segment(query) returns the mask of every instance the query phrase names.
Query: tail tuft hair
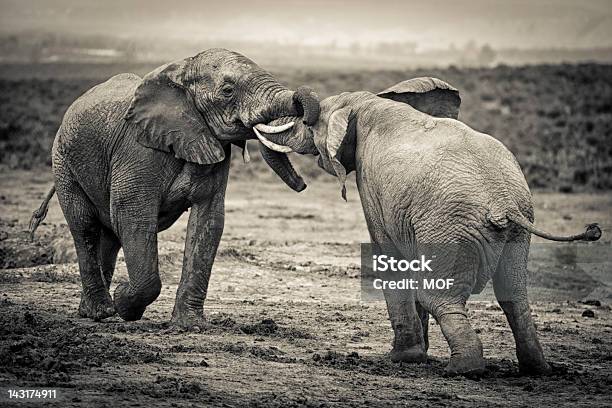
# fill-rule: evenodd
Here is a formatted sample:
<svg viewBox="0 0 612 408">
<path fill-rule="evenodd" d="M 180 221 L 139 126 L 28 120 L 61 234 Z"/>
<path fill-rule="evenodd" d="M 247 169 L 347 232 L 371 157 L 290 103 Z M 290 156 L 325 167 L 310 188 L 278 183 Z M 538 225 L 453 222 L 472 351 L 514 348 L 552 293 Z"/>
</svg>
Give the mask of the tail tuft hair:
<svg viewBox="0 0 612 408">
<path fill-rule="evenodd" d="M 597 223 L 592 223 L 587 225 L 586 226 L 586 230 L 584 234 L 584 240 L 587 241 L 596 241 L 600 239 L 602 235 L 602 231 Z"/>
</svg>

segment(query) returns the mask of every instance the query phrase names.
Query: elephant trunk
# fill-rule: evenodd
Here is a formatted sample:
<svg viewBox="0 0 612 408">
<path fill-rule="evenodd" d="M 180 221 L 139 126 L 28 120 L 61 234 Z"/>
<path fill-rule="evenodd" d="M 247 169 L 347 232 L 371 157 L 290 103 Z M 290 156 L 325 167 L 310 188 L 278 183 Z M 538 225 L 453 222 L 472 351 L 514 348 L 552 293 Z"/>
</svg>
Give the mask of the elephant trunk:
<svg viewBox="0 0 612 408">
<path fill-rule="evenodd" d="M 287 153 L 293 151 L 300 153 L 314 154 L 316 151 L 311 139 L 307 137 L 305 132 L 308 128 L 316 123 L 320 114 L 320 103 L 317 95 L 310 87 L 302 86 L 292 95 L 292 107 L 296 113 L 287 115 L 287 109 L 274 120 L 266 125 L 262 124 L 257 125 L 253 128 L 257 137 L 266 147 L 279 153 Z"/>
<path fill-rule="evenodd" d="M 313 125 L 318 119 L 320 112 L 320 106 L 317 94 L 309 87 L 303 86 L 298 88 L 296 92 L 283 88 L 267 89 L 265 93 L 268 94 L 275 93 L 273 100 L 267 107 L 256 115 L 256 119 L 252 120 L 253 125 L 260 124 L 265 124 L 277 119 L 284 117 L 302 117 L 302 122 L 308 125 Z"/>
<path fill-rule="evenodd" d="M 306 185 L 302 178 L 294 169 L 286 154 L 275 151 L 260 143 L 260 151 L 264 160 L 287 185 L 292 189 L 297 192 L 303 191 L 306 187 Z"/>
<path fill-rule="evenodd" d="M 275 127 L 279 121 L 284 125 L 301 117 L 303 123 L 314 124 L 318 119 L 320 111 L 318 97 L 309 87 L 300 87 L 296 92 L 280 87 L 265 90 L 268 94 L 275 93 L 272 103 L 264 111 L 260 112 L 254 124 L 254 130 L 260 140 L 260 151 L 265 161 L 284 182 L 293 190 L 299 192 L 305 189 L 306 185 L 303 180 L 297 173 L 285 153 L 290 152 L 292 148 L 283 149 L 268 143 L 256 129 L 268 123 L 273 123 Z"/>
<path fill-rule="evenodd" d="M 318 96 L 312 89 L 306 86 L 300 86 L 293 96 L 293 101 L 298 111 L 298 116 L 303 116 L 303 123 L 309 126 L 314 125 L 318 120 L 320 112 L 320 105 Z"/>
</svg>

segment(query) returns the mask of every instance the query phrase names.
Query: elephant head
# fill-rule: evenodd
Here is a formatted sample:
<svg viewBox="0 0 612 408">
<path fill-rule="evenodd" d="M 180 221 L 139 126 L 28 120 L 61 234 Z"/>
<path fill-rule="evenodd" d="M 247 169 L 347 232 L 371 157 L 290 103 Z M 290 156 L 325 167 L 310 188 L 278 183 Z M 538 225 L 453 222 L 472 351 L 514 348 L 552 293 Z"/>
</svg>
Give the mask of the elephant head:
<svg viewBox="0 0 612 408">
<path fill-rule="evenodd" d="M 274 121 L 275 128 L 260 126 L 255 130 L 261 142 L 273 150 L 286 153 L 292 151 L 304 154 L 320 154 L 318 161 L 319 166 L 332 175 L 337 176 L 342 187 L 342 195 L 346 200 L 345 185 L 346 176 L 355 169 L 356 124 L 359 113 L 367 111 L 368 101 L 381 97 L 405 103 L 420 111 L 436 117 L 458 118 L 461 99 L 457 90 L 447 83 L 437 78 L 422 77 L 403 81 L 375 95 L 368 92 L 348 92 L 326 98 L 321 102 L 319 119 L 314 126 L 299 122 L 299 118 L 284 118 Z"/>
<path fill-rule="evenodd" d="M 307 124 L 313 124 L 318 118 L 319 104 L 316 94 L 308 88 L 303 87 L 294 92 L 288 89 L 252 61 L 240 54 L 223 49 L 210 49 L 195 56 L 164 65 L 146 75 L 136 91 L 125 118 L 129 122 L 134 123 L 143 130 L 136 135 L 138 142 L 148 147 L 174 153 L 176 157 L 190 162 L 207 165 L 219 162 L 225 159 L 224 144 L 233 143 L 245 148 L 245 140 L 255 138 L 253 127 L 266 124 L 281 117 L 301 117 Z M 302 179 L 295 171 L 284 153 L 272 150 L 262 145 L 262 156 L 287 185 L 296 191 L 302 191 L 306 186 Z M 245 160 L 249 159 L 245 150 Z"/>
</svg>

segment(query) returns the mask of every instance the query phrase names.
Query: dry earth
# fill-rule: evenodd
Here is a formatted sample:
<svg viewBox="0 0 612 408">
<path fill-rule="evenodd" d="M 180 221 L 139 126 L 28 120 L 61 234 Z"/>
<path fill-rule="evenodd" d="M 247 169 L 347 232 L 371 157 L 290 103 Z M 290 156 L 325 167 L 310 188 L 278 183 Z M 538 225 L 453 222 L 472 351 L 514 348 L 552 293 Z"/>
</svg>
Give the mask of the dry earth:
<svg viewBox="0 0 612 408">
<path fill-rule="evenodd" d="M 0 270 L 0 387 L 59 387 L 58 406 L 331 406 L 546 406 L 610 406 L 612 378 L 612 317 L 609 287 L 612 283 L 609 234 L 602 241 L 609 252 L 587 262 L 585 253 L 594 246 L 534 245 L 530 260 L 532 308 L 546 356 L 553 365 L 553 374 L 545 377 L 519 376 L 512 334 L 488 287 L 468 304 L 473 325 L 480 334 L 487 359 L 487 374 L 480 380 L 444 377 L 443 370 L 449 354 L 436 322 L 430 322 L 430 361 L 419 365 L 392 364 L 386 356 L 393 336 L 383 302 L 361 302 L 359 287 L 359 243 L 368 239 L 355 187 L 349 189 L 349 203 L 344 203 L 332 178 L 321 178 L 300 195 L 290 191 L 279 182 L 231 180 L 228 188 L 225 232 L 217 258 L 205 307 L 210 324 L 197 331 L 183 332 L 168 326 L 180 272 L 187 216 L 182 217 L 171 229 L 160 234 L 160 269 L 164 285 L 159 299 L 149 307 L 142 321 L 126 323 L 115 317 L 99 324 L 76 316 L 80 286 L 76 263 L 54 264 L 50 261 L 71 260 L 69 235 L 56 198 L 52 201 L 48 216 L 33 244 L 27 243 L 27 221 L 51 182 L 50 175 L 24 171 L 4 172 L 0 185 L 0 263 L 13 268 Z M 612 194 L 579 194 L 536 193 L 535 198 L 538 224 L 561 234 L 581 230 L 587 222 L 600 221 L 606 235 L 612 225 Z M 127 278 L 125 265 L 121 256 L 113 285 Z"/>
</svg>

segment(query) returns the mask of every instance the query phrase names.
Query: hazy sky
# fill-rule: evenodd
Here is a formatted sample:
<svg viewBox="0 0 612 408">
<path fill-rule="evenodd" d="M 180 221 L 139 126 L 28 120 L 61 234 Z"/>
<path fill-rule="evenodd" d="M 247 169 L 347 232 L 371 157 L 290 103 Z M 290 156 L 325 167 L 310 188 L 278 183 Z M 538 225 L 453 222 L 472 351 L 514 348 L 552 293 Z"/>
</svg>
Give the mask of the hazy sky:
<svg viewBox="0 0 612 408">
<path fill-rule="evenodd" d="M 0 32 L 36 30 L 90 34 L 108 34 L 129 37 L 205 39 L 271 40 L 316 44 L 335 42 L 341 46 L 356 41 L 363 44 L 382 41 L 415 41 L 422 49 L 444 47 L 452 43 L 460 47 L 472 38 L 479 44 L 488 43 L 496 47 L 579 47 L 612 46 L 612 0 L 444 0 L 415 1 L 401 0 L 348 1 L 326 0 L 225 0 L 220 1 L 180 0 L 152 1 L 134 0 L 0 0 Z"/>
</svg>

